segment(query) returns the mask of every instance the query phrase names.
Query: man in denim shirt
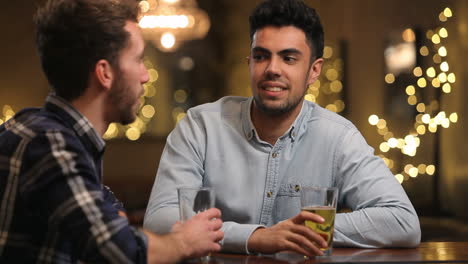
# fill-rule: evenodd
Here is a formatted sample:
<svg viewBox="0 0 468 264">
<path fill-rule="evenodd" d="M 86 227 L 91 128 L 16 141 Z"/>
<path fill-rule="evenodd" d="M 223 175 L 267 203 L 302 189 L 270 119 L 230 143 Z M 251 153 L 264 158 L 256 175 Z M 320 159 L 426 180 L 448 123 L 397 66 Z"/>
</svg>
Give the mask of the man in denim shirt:
<svg viewBox="0 0 468 264">
<path fill-rule="evenodd" d="M 212 209 L 197 215 L 183 224 L 177 223 L 170 234 L 161 236 L 129 226 L 122 206 L 109 189 L 102 184 L 102 159 L 105 147 L 102 136 L 111 122 L 131 123 L 135 120 L 144 83 L 148 80 L 148 74 L 143 62 L 144 42 L 137 24 L 137 3 L 131 0 L 50 0 L 36 13 L 37 45 L 44 72 L 55 93 L 48 96 L 44 107 L 39 109 L 24 109 L 0 126 L 0 263 L 174 263 L 186 257 L 202 256 L 221 248 L 218 242 L 223 236 L 220 210 Z"/>
<path fill-rule="evenodd" d="M 216 193 L 216 207 L 222 209 L 225 237 L 222 242 L 224 251 L 248 253 L 272 253 L 285 250 L 291 250 L 309 256 L 322 254 L 318 248 L 327 244 L 321 237 L 303 225 L 305 220 L 324 221 L 319 216 L 308 212 L 300 212 L 300 193 L 302 185 L 335 186 L 339 188 L 339 206 L 351 208 L 353 212 L 337 214 L 335 222 L 334 245 L 371 248 L 380 247 L 416 247 L 420 241 L 420 228 L 417 214 L 403 189 L 381 159 L 377 157 L 353 124 L 337 114 L 330 112 L 311 102 L 303 100 L 308 86 L 318 79 L 323 62 L 323 30 L 316 12 L 299 0 L 268 0 L 261 3 L 254 11 L 250 18 L 251 53 L 248 59 L 253 97 L 248 98 L 228 96 L 211 103 L 192 108 L 169 136 L 161 160 L 144 221 L 145 227 L 160 233 L 167 232 L 171 224 L 178 220 L 176 188 L 180 186 L 212 186 Z"/>
</svg>

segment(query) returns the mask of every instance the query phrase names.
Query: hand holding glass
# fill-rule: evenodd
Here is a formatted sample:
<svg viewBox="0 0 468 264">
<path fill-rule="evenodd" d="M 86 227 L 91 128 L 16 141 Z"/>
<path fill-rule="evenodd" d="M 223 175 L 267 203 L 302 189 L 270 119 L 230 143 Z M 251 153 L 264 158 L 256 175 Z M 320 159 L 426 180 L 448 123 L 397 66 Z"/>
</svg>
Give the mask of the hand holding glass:
<svg viewBox="0 0 468 264">
<path fill-rule="evenodd" d="M 310 187 L 303 187 L 301 190 L 301 210 L 311 212 L 319 215 L 325 220 L 324 223 L 318 223 L 311 221 L 305 221 L 305 225 L 324 238 L 328 245 L 328 248 L 320 248 L 323 252 L 325 257 L 331 255 L 332 249 L 334 225 L 338 194 L 338 189 L 334 187 L 318 187 L 312 186 Z"/>
</svg>

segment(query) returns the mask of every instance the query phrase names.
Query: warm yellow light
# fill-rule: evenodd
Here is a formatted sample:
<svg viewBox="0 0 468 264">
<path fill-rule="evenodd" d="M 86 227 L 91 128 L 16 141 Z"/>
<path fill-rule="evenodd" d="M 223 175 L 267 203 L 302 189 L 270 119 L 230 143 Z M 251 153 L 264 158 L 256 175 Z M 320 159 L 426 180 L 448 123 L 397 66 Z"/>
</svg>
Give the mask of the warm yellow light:
<svg viewBox="0 0 468 264">
<path fill-rule="evenodd" d="M 139 7 L 142 13 L 148 12 L 149 8 L 150 8 L 150 4 L 146 1 L 144 0 L 139 2 Z"/>
<path fill-rule="evenodd" d="M 441 84 L 439 79 L 438 78 L 434 78 L 431 83 L 433 87 L 438 88 L 439 88 Z"/>
<path fill-rule="evenodd" d="M 343 86 L 341 81 L 337 80 L 330 82 L 330 90 L 335 93 L 338 93 L 342 91 Z"/>
<path fill-rule="evenodd" d="M 179 113 L 176 118 L 176 122 L 178 122 L 183 119 L 186 115 L 186 113 Z"/>
<path fill-rule="evenodd" d="M 422 56 L 427 56 L 429 55 L 429 51 L 427 47 L 426 46 L 422 46 L 419 51 Z"/>
<path fill-rule="evenodd" d="M 451 91 L 451 85 L 449 83 L 445 83 L 442 87 L 443 92 L 446 93 L 450 93 Z"/>
<path fill-rule="evenodd" d="M 387 143 L 388 142 L 382 142 L 380 145 L 380 150 L 383 152 L 387 152 L 391 149 L 390 148 Z"/>
<path fill-rule="evenodd" d="M 451 127 L 450 126 L 450 122 L 448 118 L 443 118 L 441 123 L 442 127 L 447 128 Z"/>
<path fill-rule="evenodd" d="M 458 115 L 455 111 L 455 113 L 450 114 L 449 119 L 452 123 L 457 123 L 458 119 Z"/>
<path fill-rule="evenodd" d="M 414 95 L 415 93 L 415 87 L 412 85 L 410 85 L 406 87 L 406 91 L 407 95 Z"/>
<path fill-rule="evenodd" d="M 140 130 L 136 129 L 138 128 L 131 127 L 125 133 L 127 138 L 132 141 L 135 141 L 139 139 L 141 135 Z"/>
<path fill-rule="evenodd" d="M 413 74 L 417 77 L 420 77 L 422 75 L 422 71 L 421 67 L 417 66 L 419 67 L 415 67 L 413 70 Z"/>
<path fill-rule="evenodd" d="M 431 67 L 427 69 L 426 72 L 427 76 L 432 78 L 436 76 L 436 72 L 434 68 L 435 67 Z"/>
<path fill-rule="evenodd" d="M 388 145 L 390 148 L 394 148 L 397 147 L 398 141 L 396 138 L 390 138 L 388 141 Z"/>
<path fill-rule="evenodd" d="M 423 78 L 419 78 L 417 82 L 417 85 L 421 88 L 423 88 L 427 86 L 427 82 L 426 82 L 425 78 L 421 77 Z"/>
<path fill-rule="evenodd" d="M 418 176 L 418 169 L 414 167 L 413 166 L 410 170 L 409 168 L 409 173 L 408 173 L 410 177 L 414 177 L 413 178 Z"/>
<path fill-rule="evenodd" d="M 152 85 L 147 83 L 144 87 L 145 87 L 145 91 L 144 96 L 150 98 L 154 96 L 155 96 L 156 92 L 156 88 Z"/>
<path fill-rule="evenodd" d="M 186 91 L 181 89 L 174 91 L 174 100 L 179 103 L 182 103 L 186 101 L 187 97 L 188 96 Z"/>
<path fill-rule="evenodd" d="M 412 96 L 409 96 L 407 100 L 408 104 L 412 105 L 416 105 L 417 103 L 417 97 L 414 95 L 410 95 Z"/>
<path fill-rule="evenodd" d="M 143 116 L 147 118 L 152 118 L 154 116 L 155 112 L 155 108 L 151 105 L 145 105 L 142 109 L 141 111 Z"/>
<path fill-rule="evenodd" d="M 166 33 L 161 36 L 161 40 L 160 40 L 163 47 L 167 49 L 170 49 L 174 47 L 176 41 L 175 36 L 171 33 Z"/>
<path fill-rule="evenodd" d="M 338 113 L 343 111 L 345 107 L 345 105 L 344 101 L 340 100 L 337 100 L 333 103 L 336 105 L 337 109 L 337 111 Z"/>
<path fill-rule="evenodd" d="M 439 20 L 442 22 L 446 22 L 447 21 L 447 17 L 445 16 L 443 12 L 442 11 L 439 15 Z"/>
<path fill-rule="evenodd" d="M 432 133 L 436 133 L 437 131 L 437 125 L 434 123 L 430 123 L 428 127 L 428 130 Z"/>
<path fill-rule="evenodd" d="M 423 135 L 426 133 L 426 127 L 423 125 L 419 125 L 416 130 L 418 134 Z"/>
<path fill-rule="evenodd" d="M 448 82 L 447 81 L 447 74 L 444 72 L 443 72 L 439 74 L 438 77 L 439 81 L 442 83 Z"/>
<path fill-rule="evenodd" d="M 431 30 L 428 30 L 426 33 L 426 35 L 427 39 L 431 39 L 434 34 L 435 33 Z"/>
<path fill-rule="evenodd" d="M 418 168 L 418 173 L 421 174 L 425 174 L 426 172 L 426 167 L 428 167 L 424 164 L 419 164 L 417 168 Z"/>
<path fill-rule="evenodd" d="M 433 165 L 428 165 L 426 168 L 426 173 L 429 175 L 433 175 L 435 172 L 435 166 Z"/>
<path fill-rule="evenodd" d="M 429 123 L 431 119 L 430 115 L 428 114 L 424 114 L 422 117 L 422 122 L 425 124 L 429 124 Z"/>
<path fill-rule="evenodd" d="M 425 112 L 426 107 L 424 103 L 419 103 L 416 107 L 417 111 L 421 113 Z"/>
<path fill-rule="evenodd" d="M 306 94 L 305 96 L 305 100 L 313 102 L 316 102 L 316 97 L 314 95 L 310 94 Z"/>
<path fill-rule="evenodd" d="M 384 119 L 380 119 L 376 125 L 379 129 L 381 129 L 385 128 L 387 124 L 385 120 Z"/>
<path fill-rule="evenodd" d="M 331 111 L 336 113 L 337 112 L 337 108 L 335 104 L 328 104 L 325 108 Z"/>
<path fill-rule="evenodd" d="M 444 9 L 443 13 L 447 18 L 452 17 L 453 13 L 452 15 L 452 10 L 448 7 Z"/>
<path fill-rule="evenodd" d="M 448 56 L 447 55 L 447 49 L 443 46 L 441 46 L 438 50 L 438 54 L 442 57 Z"/>
<path fill-rule="evenodd" d="M 380 128 L 377 130 L 378 134 L 383 136 L 384 135 L 387 133 L 388 133 L 388 128 L 386 127 L 382 128 Z"/>
<path fill-rule="evenodd" d="M 337 79 L 338 79 L 339 74 L 338 74 L 337 70 L 336 70 L 332 68 L 327 70 L 325 75 L 328 80 L 333 81 Z"/>
<path fill-rule="evenodd" d="M 387 73 L 389 74 L 386 74 L 385 78 L 385 82 L 389 84 L 392 84 L 395 80 L 395 76 L 391 73 Z"/>
<path fill-rule="evenodd" d="M 396 174 L 395 177 L 400 184 L 402 184 L 403 180 L 404 180 L 404 176 L 401 174 Z"/>
<path fill-rule="evenodd" d="M 441 63 L 442 59 L 440 55 L 439 54 L 435 54 L 433 57 L 433 59 L 434 63 L 438 64 Z"/>
<path fill-rule="evenodd" d="M 450 73 L 447 77 L 447 80 L 451 83 L 455 83 L 456 81 L 456 77 L 454 73 Z"/>
<path fill-rule="evenodd" d="M 410 28 L 408 28 L 403 31 L 402 36 L 403 40 L 407 42 L 414 42 L 415 40 L 415 34 L 413 30 Z"/>
<path fill-rule="evenodd" d="M 439 31 L 439 36 L 442 38 L 447 38 L 448 36 L 448 32 L 443 26 Z"/>
<path fill-rule="evenodd" d="M 404 171 L 404 172 L 408 174 L 410 169 L 414 167 L 412 164 L 407 164 L 406 166 L 405 164 Z"/>
<path fill-rule="evenodd" d="M 402 148 L 404 147 L 405 143 L 404 139 L 399 138 L 398 141 L 397 147 L 401 149 Z"/>
<path fill-rule="evenodd" d="M 159 76 L 158 72 L 154 69 L 149 69 L 148 72 L 149 78 L 149 82 L 154 82 L 158 80 Z"/>
<path fill-rule="evenodd" d="M 323 58 L 327 59 L 332 57 L 333 53 L 333 49 L 331 47 L 327 46 L 325 46 L 323 52 Z"/>
<path fill-rule="evenodd" d="M 440 65 L 440 67 L 441 71 L 446 72 L 449 70 L 449 66 L 447 62 L 442 62 Z"/>
<path fill-rule="evenodd" d="M 166 28 L 173 29 L 184 28 L 188 28 L 190 25 L 190 20 L 188 16 L 184 15 L 172 15 L 164 16 L 166 15 L 162 15 L 158 16 L 143 16 L 139 22 L 139 26 L 142 28 Z"/>
<path fill-rule="evenodd" d="M 438 34 L 434 34 L 431 39 L 431 41 L 435 44 L 439 44 L 440 42 L 440 38 Z"/>
<path fill-rule="evenodd" d="M 309 89 L 314 90 L 319 90 L 319 89 L 321 85 L 321 84 L 320 80 L 316 80 L 315 82 L 310 85 L 309 84 Z"/>
</svg>

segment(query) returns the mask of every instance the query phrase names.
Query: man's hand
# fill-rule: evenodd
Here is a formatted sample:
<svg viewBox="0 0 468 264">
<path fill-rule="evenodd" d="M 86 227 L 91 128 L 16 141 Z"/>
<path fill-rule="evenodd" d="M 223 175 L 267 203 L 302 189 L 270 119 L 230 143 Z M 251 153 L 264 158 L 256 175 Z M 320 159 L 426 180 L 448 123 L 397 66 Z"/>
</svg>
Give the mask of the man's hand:
<svg viewBox="0 0 468 264">
<path fill-rule="evenodd" d="M 307 220 L 319 223 L 323 223 L 324 219 L 319 215 L 309 212 L 302 211 L 294 217 L 267 228 L 260 228 L 253 232 L 248 241 L 248 247 L 249 251 L 253 252 L 269 254 L 275 253 L 281 251 L 293 251 L 310 257 L 323 254 L 319 248 L 327 247 L 327 242 L 318 234 L 314 232 L 303 224 Z"/>
<path fill-rule="evenodd" d="M 221 247 L 218 243 L 224 236 L 223 232 L 219 229 L 222 227 L 221 212 L 217 209 L 213 208 L 196 215 L 184 223 L 178 222 L 172 227 L 172 232 L 166 235 L 156 235 L 148 231 L 143 230 L 148 239 L 148 263 L 175 263 L 187 258 L 204 256 L 211 252 L 219 251 Z"/>
<path fill-rule="evenodd" d="M 182 251 L 186 255 L 183 257 L 199 257 L 204 256 L 211 252 L 216 252 L 222 249 L 218 242 L 224 237 L 224 233 L 219 229 L 222 227 L 221 214 L 220 210 L 213 208 L 196 215 L 184 223 L 178 222 L 172 227 L 173 234 L 181 241 Z"/>
</svg>

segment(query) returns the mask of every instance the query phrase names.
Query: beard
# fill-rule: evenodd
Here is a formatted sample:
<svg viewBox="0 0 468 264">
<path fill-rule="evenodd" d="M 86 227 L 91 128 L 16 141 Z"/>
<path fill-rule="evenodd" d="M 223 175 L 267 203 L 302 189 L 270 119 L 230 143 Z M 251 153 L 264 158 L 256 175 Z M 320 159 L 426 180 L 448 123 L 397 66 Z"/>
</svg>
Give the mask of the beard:
<svg viewBox="0 0 468 264">
<path fill-rule="evenodd" d="M 254 100 L 255 104 L 260 111 L 268 115 L 273 116 L 281 115 L 287 113 L 288 113 L 297 107 L 303 100 L 304 95 L 297 97 L 286 98 L 286 100 L 277 104 L 273 105 L 269 105 L 266 101 L 266 100 L 261 97 L 258 94 L 254 96 Z"/>
<path fill-rule="evenodd" d="M 136 96 L 131 93 L 131 88 L 127 84 L 121 73 L 118 73 L 115 81 L 111 90 L 109 97 L 114 110 L 115 121 L 125 125 L 129 124 L 135 121 L 138 108 L 139 108 L 138 99 Z"/>
</svg>

